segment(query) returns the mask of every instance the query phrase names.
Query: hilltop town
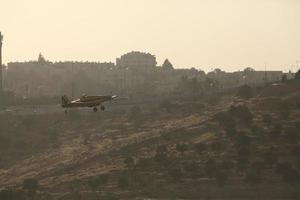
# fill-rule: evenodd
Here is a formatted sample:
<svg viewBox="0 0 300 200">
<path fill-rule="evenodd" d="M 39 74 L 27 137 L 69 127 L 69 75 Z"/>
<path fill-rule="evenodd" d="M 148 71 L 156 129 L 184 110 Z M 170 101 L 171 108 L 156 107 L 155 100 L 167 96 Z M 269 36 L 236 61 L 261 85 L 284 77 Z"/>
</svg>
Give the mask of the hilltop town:
<svg viewBox="0 0 300 200">
<path fill-rule="evenodd" d="M 284 74 L 290 80 L 293 76 L 293 72 L 285 73 L 281 71 L 255 71 L 253 68 L 247 67 L 241 71 L 233 72 L 225 72 L 218 68 L 208 73 L 196 68 L 175 68 L 167 58 L 161 66 L 157 65 L 156 57 L 148 53 L 134 51 L 124 55 L 116 59 L 116 63 L 108 62 L 51 62 L 47 60 L 40 54 L 36 61 L 22 62 L 9 62 L 3 69 L 2 76 L 3 90 L 12 92 L 16 98 L 44 98 L 59 97 L 65 94 L 71 96 L 79 96 L 83 94 L 105 94 L 114 93 L 137 98 L 161 96 L 167 93 L 179 94 L 188 93 L 193 93 L 197 95 L 205 93 L 215 93 L 229 90 L 245 84 L 253 86 L 259 86 L 267 83 L 279 81 Z M 14 103 L 10 94 L 10 100 L 6 100 Z"/>
</svg>

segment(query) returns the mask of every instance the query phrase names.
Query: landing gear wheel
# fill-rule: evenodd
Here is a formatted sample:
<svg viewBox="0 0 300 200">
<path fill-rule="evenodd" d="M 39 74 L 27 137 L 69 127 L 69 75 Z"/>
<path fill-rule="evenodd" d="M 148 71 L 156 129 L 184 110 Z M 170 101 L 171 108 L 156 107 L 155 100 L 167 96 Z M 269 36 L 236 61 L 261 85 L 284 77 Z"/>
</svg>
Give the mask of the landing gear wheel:
<svg viewBox="0 0 300 200">
<path fill-rule="evenodd" d="M 106 107 L 102 106 L 99 108 L 103 111 L 106 109 L 104 108 Z"/>
<path fill-rule="evenodd" d="M 68 112 L 68 110 L 66 108 L 65 111 L 64 111 L 66 115 Z"/>
<path fill-rule="evenodd" d="M 95 112 L 99 111 L 98 110 L 97 107 L 94 107 L 93 110 Z"/>
</svg>

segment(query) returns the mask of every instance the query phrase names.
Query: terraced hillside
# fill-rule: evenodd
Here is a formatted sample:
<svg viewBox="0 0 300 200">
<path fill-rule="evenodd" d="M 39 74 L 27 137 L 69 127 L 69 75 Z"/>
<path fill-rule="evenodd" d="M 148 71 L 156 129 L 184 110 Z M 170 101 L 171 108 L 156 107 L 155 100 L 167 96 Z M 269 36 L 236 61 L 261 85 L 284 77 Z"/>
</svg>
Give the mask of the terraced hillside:
<svg viewBox="0 0 300 200">
<path fill-rule="evenodd" d="M 215 199 L 241 199 L 245 198 L 260 199 L 279 199 L 298 198 L 300 194 L 297 189 L 300 182 L 300 147 L 299 122 L 300 112 L 297 106 L 300 101 L 300 91 L 297 85 L 285 95 L 273 95 L 274 86 L 270 86 L 258 92 L 253 98 L 243 99 L 231 95 L 223 96 L 220 100 L 212 102 L 199 100 L 174 102 L 170 108 L 150 111 L 146 112 L 142 109 L 136 107 L 127 112 L 113 113 L 93 113 L 81 115 L 80 111 L 66 115 L 61 113 L 19 116 L 1 115 L 1 137 L 0 184 L 2 197 L 36 199 L 142 199 L 146 198 L 161 199 Z"/>
</svg>

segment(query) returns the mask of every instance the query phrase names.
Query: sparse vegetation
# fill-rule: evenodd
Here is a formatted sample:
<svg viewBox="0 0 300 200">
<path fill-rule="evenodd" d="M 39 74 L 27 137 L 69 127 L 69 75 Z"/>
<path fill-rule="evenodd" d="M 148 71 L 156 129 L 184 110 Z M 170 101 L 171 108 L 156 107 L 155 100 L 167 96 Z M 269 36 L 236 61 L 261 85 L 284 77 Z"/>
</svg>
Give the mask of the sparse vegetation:
<svg viewBox="0 0 300 200">
<path fill-rule="evenodd" d="M 176 144 L 176 150 L 181 153 L 182 157 L 184 155 L 185 151 L 189 150 L 188 149 L 188 145 L 184 143 L 179 143 L 181 144 Z"/>
<path fill-rule="evenodd" d="M 39 183 L 37 179 L 25 179 L 23 183 L 23 189 L 29 191 L 34 192 L 38 189 L 39 185 Z"/>
<path fill-rule="evenodd" d="M 248 85 L 244 85 L 244 86 L 239 87 L 237 91 L 237 96 L 242 97 L 240 98 L 248 99 L 254 96 L 254 93 L 253 88 Z"/>
<path fill-rule="evenodd" d="M 159 106 L 160 106 L 160 109 L 167 111 L 169 114 L 172 110 L 173 105 L 172 104 L 169 100 L 166 99 L 162 101 Z"/>
<path fill-rule="evenodd" d="M 291 196 L 290 191 L 296 191 L 299 184 L 300 162 L 299 150 L 300 132 L 299 112 L 291 106 L 299 99 L 296 93 L 275 100 L 263 97 L 263 93 L 250 100 L 237 98 L 230 94 L 222 96 L 222 104 L 209 104 L 208 96 L 202 99 L 193 95 L 182 98 L 170 98 L 166 94 L 165 98 L 173 101 L 159 99 L 150 106 L 140 103 L 117 108 L 120 112 L 113 111 L 106 114 L 87 114 L 79 110 L 80 117 L 76 119 L 70 116 L 42 115 L 38 117 L 12 116 L 0 119 L 0 164 L 3 169 L 1 181 L 18 180 L 22 177 L 32 177 L 36 173 L 41 185 L 35 182 L 38 179 L 24 181 L 22 190 L 18 185 L 0 192 L 0 199 L 10 198 L 25 199 L 42 199 L 54 194 L 61 199 L 117 199 L 137 197 L 150 198 L 181 198 L 185 199 L 225 197 L 229 199 L 238 196 L 254 197 L 251 192 L 258 184 L 261 189 L 261 198 L 270 199 L 276 195 L 282 197 Z M 22 170 L 12 171 L 9 166 L 22 166 Z M 197 87 L 205 88 L 204 83 L 197 80 Z M 154 114 L 150 112 L 152 108 L 161 109 Z M 288 112 L 288 117 L 284 117 L 281 112 Z M 294 84 L 295 81 L 288 81 L 285 85 Z M 38 166 L 46 163 L 41 171 Z M 13 132 L 6 127 L 15 127 Z M 272 188 L 272 182 L 276 183 L 276 188 Z M 18 158 L 11 162 L 7 162 L 14 157 Z M 32 174 L 32 169 L 37 170 Z M 264 192 L 265 187 L 268 191 Z"/>
<path fill-rule="evenodd" d="M 129 177 L 126 175 L 120 175 L 122 176 L 118 178 L 118 186 L 121 188 L 125 188 L 129 186 L 130 182 L 129 181 Z"/>
<path fill-rule="evenodd" d="M 257 173 L 253 172 L 249 172 L 245 175 L 244 180 L 244 182 L 247 184 L 252 185 L 256 185 L 261 183 L 262 182 L 261 175 L 260 177 Z"/>
</svg>

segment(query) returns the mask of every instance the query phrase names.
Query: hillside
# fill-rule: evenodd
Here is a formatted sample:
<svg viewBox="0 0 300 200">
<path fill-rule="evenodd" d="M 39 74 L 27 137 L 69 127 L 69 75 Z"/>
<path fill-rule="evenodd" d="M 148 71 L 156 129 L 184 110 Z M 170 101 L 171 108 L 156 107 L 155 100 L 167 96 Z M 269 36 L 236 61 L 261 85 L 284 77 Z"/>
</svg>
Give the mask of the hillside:
<svg viewBox="0 0 300 200">
<path fill-rule="evenodd" d="M 81 111 L 75 111 L 68 114 L 60 113 L 33 115 L 1 115 L 0 170 L 0 179 L 1 195 L 17 199 L 137 199 L 149 198 L 158 199 L 221 199 L 241 199 L 245 198 L 258 199 L 291 199 L 300 197 L 298 189 L 300 182 L 300 111 L 298 106 L 300 101 L 300 86 L 276 86 L 275 91 L 280 91 L 279 87 L 290 88 L 283 95 L 274 95 L 274 85 L 260 89 L 253 98 L 246 99 L 238 98 L 235 94 L 224 95 L 218 100 L 207 100 L 177 101 L 167 104 L 156 105 L 156 109 L 130 108 L 125 112 L 81 113 Z"/>
</svg>

